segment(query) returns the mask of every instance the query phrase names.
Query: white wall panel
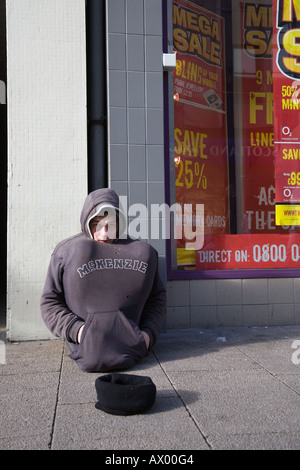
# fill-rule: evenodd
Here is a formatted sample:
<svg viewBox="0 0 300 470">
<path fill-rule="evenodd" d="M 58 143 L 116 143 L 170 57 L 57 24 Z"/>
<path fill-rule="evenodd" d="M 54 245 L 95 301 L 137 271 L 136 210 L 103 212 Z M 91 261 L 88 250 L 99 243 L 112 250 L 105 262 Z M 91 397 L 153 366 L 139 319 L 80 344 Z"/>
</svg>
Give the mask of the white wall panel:
<svg viewBox="0 0 300 470">
<path fill-rule="evenodd" d="M 51 253 L 57 242 L 79 231 L 79 218 L 82 205 L 87 192 L 86 74 L 85 23 L 85 0 L 8 0 L 7 8 L 8 160 L 8 339 L 13 340 L 41 339 L 51 337 L 40 317 L 40 298 Z"/>
</svg>

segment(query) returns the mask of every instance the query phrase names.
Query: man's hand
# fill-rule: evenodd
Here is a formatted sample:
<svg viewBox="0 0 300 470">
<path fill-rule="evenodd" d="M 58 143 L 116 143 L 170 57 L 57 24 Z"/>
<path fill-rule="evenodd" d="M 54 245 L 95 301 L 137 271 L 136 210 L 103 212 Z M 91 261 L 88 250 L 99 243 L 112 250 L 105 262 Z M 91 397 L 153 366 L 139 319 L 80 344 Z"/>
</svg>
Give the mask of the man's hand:
<svg viewBox="0 0 300 470">
<path fill-rule="evenodd" d="M 149 336 L 145 331 L 141 331 L 142 334 L 144 338 L 146 345 L 147 349 L 149 349 L 150 344 L 150 340 Z"/>
<path fill-rule="evenodd" d="M 84 325 L 82 325 L 78 331 L 77 336 L 77 342 L 80 344 L 82 334 L 84 327 Z"/>
<path fill-rule="evenodd" d="M 144 338 L 146 345 L 147 349 L 149 349 L 150 344 L 150 340 L 149 336 L 145 331 L 141 331 L 142 334 Z M 80 344 L 82 334 L 84 327 L 84 325 L 82 325 L 78 331 L 77 338 L 77 342 Z"/>
</svg>

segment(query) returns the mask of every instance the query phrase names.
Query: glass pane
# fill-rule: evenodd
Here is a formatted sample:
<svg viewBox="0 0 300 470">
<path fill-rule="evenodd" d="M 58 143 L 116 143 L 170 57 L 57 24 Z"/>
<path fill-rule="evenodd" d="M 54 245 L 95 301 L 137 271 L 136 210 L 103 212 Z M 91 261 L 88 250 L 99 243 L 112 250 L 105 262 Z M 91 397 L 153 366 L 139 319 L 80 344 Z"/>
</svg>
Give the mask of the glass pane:
<svg viewBox="0 0 300 470">
<path fill-rule="evenodd" d="M 174 151 L 170 160 L 170 173 L 174 172 L 174 200 L 177 204 L 176 235 L 173 241 L 172 260 L 173 269 L 182 271 L 243 270 L 297 268 L 300 231 L 297 225 L 275 226 L 275 170 L 273 82 L 273 10 L 271 1 L 248 2 L 219 0 L 203 1 L 173 0 L 173 40 L 177 58 L 173 87 L 174 117 Z M 191 250 L 191 233 L 197 233 L 204 232 L 204 245 Z"/>
</svg>

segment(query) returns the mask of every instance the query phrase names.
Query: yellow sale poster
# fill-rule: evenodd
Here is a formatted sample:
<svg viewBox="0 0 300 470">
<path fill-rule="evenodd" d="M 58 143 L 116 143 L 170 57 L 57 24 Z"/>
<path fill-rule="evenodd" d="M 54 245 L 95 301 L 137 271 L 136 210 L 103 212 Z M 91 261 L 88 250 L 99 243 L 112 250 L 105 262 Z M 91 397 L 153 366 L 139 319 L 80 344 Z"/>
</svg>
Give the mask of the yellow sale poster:
<svg viewBox="0 0 300 470">
<path fill-rule="evenodd" d="M 274 97 L 274 132 L 275 154 L 276 212 L 276 225 L 300 225 L 300 122 L 299 118 L 300 102 L 300 0 L 273 0 L 273 18 L 274 30 L 273 53 Z"/>
</svg>

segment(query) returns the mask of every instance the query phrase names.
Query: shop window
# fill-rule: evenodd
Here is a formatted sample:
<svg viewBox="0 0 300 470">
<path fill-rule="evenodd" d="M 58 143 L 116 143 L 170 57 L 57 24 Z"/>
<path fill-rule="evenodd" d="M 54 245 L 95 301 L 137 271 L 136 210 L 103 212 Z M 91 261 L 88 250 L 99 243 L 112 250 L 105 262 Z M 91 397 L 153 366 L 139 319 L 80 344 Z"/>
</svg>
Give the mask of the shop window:
<svg viewBox="0 0 300 470">
<path fill-rule="evenodd" d="M 292 109 L 295 100 L 286 102 L 288 109 L 286 121 L 282 122 L 281 114 L 283 89 L 289 99 L 297 90 L 297 86 L 292 87 L 293 80 L 282 80 L 276 101 L 280 105 L 276 108 L 274 95 L 276 75 L 273 66 L 274 53 L 273 48 L 274 32 L 279 34 L 271 1 L 209 0 L 172 0 L 173 40 L 176 62 L 172 85 L 169 89 L 171 123 L 168 156 L 170 206 L 176 207 L 174 234 L 169 243 L 169 278 L 192 278 L 297 276 L 300 257 L 300 218 L 294 205 L 300 202 L 297 190 L 300 185 L 300 130 L 299 111 Z M 291 8 L 295 28 L 300 9 L 294 5 L 300 2 L 286 2 Z M 292 35 L 287 45 L 294 47 L 297 63 L 299 44 Z M 283 130 L 286 146 L 280 146 L 275 133 Z M 294 149 L 289 144 L 291 131 L 293 135 Z M 281 212 L 280 224 L 276 218 L 276 210 Z M 290 159 L 292 167 L 284 167 Z"/>
</svg>

